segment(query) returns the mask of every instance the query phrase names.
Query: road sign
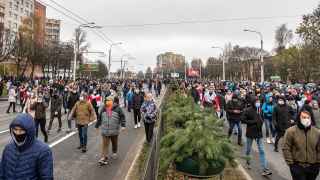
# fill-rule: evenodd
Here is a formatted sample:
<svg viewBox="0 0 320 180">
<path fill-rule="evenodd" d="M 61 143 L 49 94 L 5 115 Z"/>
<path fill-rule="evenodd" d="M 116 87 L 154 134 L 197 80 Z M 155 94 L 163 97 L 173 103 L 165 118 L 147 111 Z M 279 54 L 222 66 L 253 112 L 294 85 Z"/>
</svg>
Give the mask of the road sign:
<svg viewBox="0 0 320 180">
<path fill-rule="evenodd" d="M 90 72 L 94 71 L 98 71 L 98 64 L 83 64 L 81 65 L 80 66 L 80 70 L 83 71 L 90 71 L 88 72 L 92 71 Z"/>
</svg>

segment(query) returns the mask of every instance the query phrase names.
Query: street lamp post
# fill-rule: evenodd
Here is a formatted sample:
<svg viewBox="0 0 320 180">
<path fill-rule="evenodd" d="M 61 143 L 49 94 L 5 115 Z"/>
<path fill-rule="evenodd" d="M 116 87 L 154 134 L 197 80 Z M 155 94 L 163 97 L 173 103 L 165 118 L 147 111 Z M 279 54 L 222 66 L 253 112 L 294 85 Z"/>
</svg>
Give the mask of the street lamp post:
<svg viewBox="0 0 320 180">
<path fill-rule="evenodd" d="M 223 63 L 222 61 L 223 69 L 223 80 L 226 80 L 225 64 L 225 55 L 223 55 L 222 59 Z M 223 53 L 224 51 L 225 50 L 221 47 L 214 46 L 211 48 L 221 49 L 222 51 Z"/>
<path fill-rule="evenodd" d="M 75 31 L 75 35 L 74 52 L 74 59 L 73 76 L 73 81 L 77 80 L 76 79 L 76 70 L 77 62 L 78 48 L 79 44 L 78 46 L 78 34 L 81 28 L 95 28 L 97 29 L 102 27 L 100 26 L 96 26 L 94 22 L 92 22 L 88 23 L 82 24 L 77 27 Z"/>
<path fill-rule="evenodd" d="M 112 78 L 111 77 L 111 57 L 112 47 L 117 45 L 121 45 L 122 43 L 123 42 L 119 42 L 117 43 L 113 43 L 110 45 L 109 52 L 109 56 L 108 71 L 108 79 Z"/>
<path fill-rule="evenodd" d="M 261 62 L 261 81 L 263 84 L 264 80 L 264 64 L 263 49 L 263 36 L 261 32 L 253 30 L 245 29 L 243 30 L 246 32 L 250 32 L 258 34 L 260 36 L 261 44 L 260 60 Z"/>
</svg>

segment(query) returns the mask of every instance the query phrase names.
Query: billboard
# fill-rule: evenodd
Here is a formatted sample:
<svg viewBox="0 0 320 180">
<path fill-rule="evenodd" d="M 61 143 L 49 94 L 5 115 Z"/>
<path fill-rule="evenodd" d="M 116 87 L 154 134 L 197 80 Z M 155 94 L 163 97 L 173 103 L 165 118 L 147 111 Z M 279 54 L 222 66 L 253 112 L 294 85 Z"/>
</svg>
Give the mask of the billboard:
<svg viewBox="0 0 320 180">
<path fill-rule="evenodd" d="M 98 64 L 84 64 L 80 65 L 80 70 L 83 71 L 90 71 L 88 72 L 98 71 Z"/>
<path fill-rule="evenodd" d="M 189 77 L 199 77 L 200 75 L 200 74 L 199 70 L 193 69 L 194 68 L 189 68 L 188 71 L 188 73 L 187 73 Z"/>
</svg>

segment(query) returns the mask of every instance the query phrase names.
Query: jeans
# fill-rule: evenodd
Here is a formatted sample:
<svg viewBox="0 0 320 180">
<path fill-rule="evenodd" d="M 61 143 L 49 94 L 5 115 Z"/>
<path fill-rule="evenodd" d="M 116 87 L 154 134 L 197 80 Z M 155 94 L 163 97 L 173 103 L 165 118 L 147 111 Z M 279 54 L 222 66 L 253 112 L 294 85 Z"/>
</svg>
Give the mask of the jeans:
<svg viewBox="0 0 320 180">
<path fill-rule="evenodd" d="M 229 133 L 228 131 L 229 137 L 233 134 L 232 133 L 235 125 L 237 127 L 238 133 L 238 137 L 240 137 L 241 139 L 242 135 L 242 129 L 240 121 L 230 120 L 229 123 Z"/>
<path fill-rule="evenodd" d="M 70 109 L 67 114 L 67 125 L 69 130 L 73 129 L 72 128 L 72 121 L 74 121 L 74 118 L 69 119 L 70 111 Z"/>
<path fill-rule="evenodd" d="M 272 123 L 272 118 L 266 118 L 264 119 L 266 130 L 266 137 L 270 137 L 270 130 L 271 132 L 272 137 L 275 137 L 275 132 L 276 134 L 275 129 Z"/>
<path fill-rule="evenodd" d="M 9 113 L 11 107 L 13 107 L 13 112 L 17 112 L 15 111 L 15 107 L 16 103 L 14 102 L 10 102 L 9 107 L 8 105 L 7 113 Z"/>
<path fill-rule="evenodd" d="M 249 156 L 251 152 L 252 146 L 253 141 L 255 140 L 257 144 L 259 152 L 259 157 L 262 170 L 267 169 L 267 162 L 265 157 L 264 146 L 262 138 L 258 138 L 254 139 L 250 138 L 247 137 L 246 142 L 246 156 Z M 251 160 L 247 160 L 248 164 L 250 161 Z"/>
<path fill-rule="evenodd" d="M 79 135 L 80 145 L 82 146 L 86 146 L 87 144 L 87 135 L 88 125 L 81 125 L 77 124 L 78 131 Z"/>
</svg>

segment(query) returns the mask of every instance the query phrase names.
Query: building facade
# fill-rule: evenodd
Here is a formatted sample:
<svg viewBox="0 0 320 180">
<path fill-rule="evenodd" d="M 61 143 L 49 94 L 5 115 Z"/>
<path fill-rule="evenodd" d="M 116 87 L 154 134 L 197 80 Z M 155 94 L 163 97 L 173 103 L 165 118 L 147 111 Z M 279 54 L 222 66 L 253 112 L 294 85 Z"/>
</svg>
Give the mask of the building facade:
<svg viewBox="0 0 320 180">
<path fill-rule="evenodd" d="M 0 31 L 2 32 L 4 27 L 4 23 L 5 11 L 5 5 L 3 1 L 0 1 Z"/>
<path fill-rule="evenodd" d="M 45 32 L 45 39 L 46 43 L 53 44 L 58 44 L 60 40 L 60 32 L 61 22 L 60 20 L 52 19 L 46 19 Z"/>
<path fill-rule="evenodd" d="M 45 33 L 46 21 L 46 6 L 42 5 L 40 2 L 36 1 L 34 3 L 35 7 L 34 12 L 35 20 L 34 24 L 35 28 L 34 28 L 36 32 L 35 33 L 35 39 L 38 45 L 40 45 L 42 48 L 44 45 L 45 41 L 45 37 L 46 31 Z"/>
<path fill-rule="evenodd" d="M 32 17 L 34 13 L 34 0 L 3 0 L 5 9 L 4 10 L 4 27 L 13 31 L 14 32 L 18 32 L 18 30 L 21 24 L 22 24 L 22 20 L 27 17 Z"/>
<path fill-rule="evenodd" d="M 184 74 L 185 70 L 185 58 L 183 55 L 172 53 L 174 52 L 166 52 L 166 53 L 158 55 L 157 58 L 157 73 L 162 76 L 162 75 L 165 77 L 169 76 L 172 73 L 179 73 L 180 75 Z"/>
</svg>

